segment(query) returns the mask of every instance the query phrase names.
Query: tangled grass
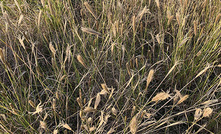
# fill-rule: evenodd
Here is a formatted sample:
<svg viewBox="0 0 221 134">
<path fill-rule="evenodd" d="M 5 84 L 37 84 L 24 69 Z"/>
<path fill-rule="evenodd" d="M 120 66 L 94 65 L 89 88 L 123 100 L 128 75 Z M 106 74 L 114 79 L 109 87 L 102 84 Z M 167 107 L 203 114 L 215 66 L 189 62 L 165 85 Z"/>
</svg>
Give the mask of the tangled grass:
<svg viewBox="0 0 221 134">
<path fill-rule="evenodd" d="M 221 97 L 221 78 L 220 74 L 221 60 L 221 4 L 220 0 L 107 0 L 96 0 L 92 1 L 80 0 L 2 0 L 0 4 L 0 58 L 1 62 L 0 73 L 0 133 L 84 133 L 120 133 L 154 133 L 158 134 L 163 133 L 220 133 L 221 117 L 220 101 Z"/>
</svg>

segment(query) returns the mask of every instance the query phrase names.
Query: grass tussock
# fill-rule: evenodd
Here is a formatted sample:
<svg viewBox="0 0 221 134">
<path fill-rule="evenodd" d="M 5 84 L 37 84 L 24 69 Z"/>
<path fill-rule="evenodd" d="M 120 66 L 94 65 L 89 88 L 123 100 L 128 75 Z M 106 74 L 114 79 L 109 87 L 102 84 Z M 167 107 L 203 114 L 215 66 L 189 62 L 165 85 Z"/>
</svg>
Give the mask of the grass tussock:
<svg viewBox="0 0 221 134">
<path fill-rule="evenodd" d="M 0 114 L 0 132 L 13 133 L 105 133 L 109 134 L 114 133 L 158 133 L 220 133 L 221 117 L 220 101 L 221 97 L 221 77 L 220 72 L 221 54 L 221 5 L 220 0 L 175 0 L 97 0 L 91 1 L 81 0 L 77 1 L 65 0 L 5 0 L 0 2 Z"/>
</svg>

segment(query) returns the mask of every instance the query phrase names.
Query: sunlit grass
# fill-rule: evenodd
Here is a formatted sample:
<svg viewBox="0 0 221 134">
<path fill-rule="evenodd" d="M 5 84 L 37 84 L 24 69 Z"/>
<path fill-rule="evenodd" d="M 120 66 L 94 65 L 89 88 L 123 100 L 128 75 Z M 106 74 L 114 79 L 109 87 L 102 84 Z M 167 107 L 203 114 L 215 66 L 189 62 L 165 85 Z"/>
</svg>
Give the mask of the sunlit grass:
<svg viewBox="0 0 221 134">
<path fill-rule="evenodd" d="M 146 1 L 136 0 L 118 0 L 114 1 L 104 0 L 85 1 L 57 0 L 5 0 L 0 2 L 0 58 L 1 62 L 0 73 L 0 132 L 13 133 L 107 133 L 178 133 L 219 133 L 220 117 L 220 86 L 221 82 L 220 73 L 221 29 L 220 0 L 211 1 L 207 0 L 196 1 L 184 0 L 175 1 L 171 0 L 150 0 Z"/>
</svg>

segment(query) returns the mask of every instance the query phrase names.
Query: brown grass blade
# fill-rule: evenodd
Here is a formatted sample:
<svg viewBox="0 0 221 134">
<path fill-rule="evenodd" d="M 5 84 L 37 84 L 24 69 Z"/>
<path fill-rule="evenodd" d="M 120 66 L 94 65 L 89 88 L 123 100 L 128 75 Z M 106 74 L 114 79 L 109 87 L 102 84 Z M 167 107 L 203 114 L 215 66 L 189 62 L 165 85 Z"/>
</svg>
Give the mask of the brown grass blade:
<svg viewBox="0 0 221 134">
<path fill-rule="evenodd" d="M 151 69 L 149 72 L 146 82 L 146 85 L 145 92 L 147 92 L 148 87 L 153 78 L 154 73 L 154 69 Z"/>
<path fill-rule="evenodd" d="M 211 104 L 219 102 L 218 101 L 218 99 L 213 99 L 215 100 L 209 100 L 202 103 L 200 104 L 205 105 L 210 105 Z"/>
<path fill-rule="evenodd" d="M 132 119 L 130 123 L 130 127 L 129 125 L 130 129 L 130 131 L 132 134 L 136 134 L 138 126 L 138 124 L 136 114 Z"/>
<path fill-rule="evenodd" d="M 0 58 L 3 63 L 5 63 L 5 59 L 3 50 L 4 49 L 0 48 Z"/>
<path fill-rule="evenodd" d="M 101 35 L 102 34 L 90 28 L 81 27 L 81 29 L 82 31 L 90 34 L 99 36 L 100 38 Z"/>
<path fill-rule="evenodd" d="M 149 10 L 149 8 L 148 10 L 146 6 L 145 6 L 142 11 L 139 12 L 136 18 L 136 20 L 139 20 L 140 21 L 145 13 L 150 13 Z"/>
<path fill-rule="evenodd" d="M 88 3 L 89 2 L 84 2 L 84 4 L 86 8 L 92 15 L 96 20 L 97 18 L 97 17 L 92 8 Z"/>
<path fill-rule="evenodd" d="M 193 23 L 194 23 L 194 33 L 196 36 L 197 32 L 197 21 L 195 19 Z"/>
<path fill-rule="evenodd" d="M 110 128 L 110 129 L 107 133 L 107 134 L 111 134 L 115 132 L 116 131 L 112 128 Z"/>
<path fill-rule="evenodd" d="M 41 20 L 42 10 L 40 10 L 38 17 L 38 23 L 37 24 L 38 28 L 40 28 L 40 24 Z"/>
<path fill-rule="evenodd" d="M 132 18 L 132 23 L 133 31 L 134 35 L 136 33 L 136 29 L 135 20 L 136 19 L 135 14 Z"/>
<path fill-rule="evenodd" d="M 195 78 L 199 77 L 201 75 L 208 70 L 211 66 L 208 65 L 208 66 L 203 69 L 203 70 L 199 72 Z"/>
<path fill-rule="evenodd" d="M 18 2 L 16 1 L 18 0 L 14 0 L 15 4 L 19 10 L 20 14 L 22 13 L 21 10 L 21 9 Z"/>
<path fill-rule="evenodd" d="M 215 24 L 219 21 L 221 17 L 221 13 L 220 13 L 216 16 L 215 23 Z"/>
<path fill-rule="evenodd" d="M 33 101 L 30 100 L 28 101 L 30 105 L 34 108 L 36 107 Z"/>
<path fill-rule="evenodd" d="M 24 17 L 24 15 L 22 13 L 19 18 L 18 25 L 18 27 L 21 23 Z"/>
</svg>

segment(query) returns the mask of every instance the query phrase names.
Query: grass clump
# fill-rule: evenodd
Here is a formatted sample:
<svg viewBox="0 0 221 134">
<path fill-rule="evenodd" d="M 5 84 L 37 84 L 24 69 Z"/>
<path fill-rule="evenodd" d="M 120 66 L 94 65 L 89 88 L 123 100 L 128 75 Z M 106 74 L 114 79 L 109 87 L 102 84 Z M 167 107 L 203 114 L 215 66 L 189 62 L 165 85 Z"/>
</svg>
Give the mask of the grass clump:
<svg viewBox="0 0 221 134">
<path fill-rule="evenodd" d="M 217 133 L 221 132 L 219 128 L 221 121 L 220 113 L 221 81 L 220 68 L 221 36 L 221 17 L 220 13 L 221 5 L 220 0 L 203 0 L 199 1 L 181 0 L 177 1 L 169 0 L 142 1 L 138 0 L 118 0 L 114 1 L 104 0 L 85 1 L 55 0 L 5 0 L 0 2 L 0 58 L 1 62 L 0 73 L 0 132 L 13 133 L 106 133 L 187 133 Z"/>
</svg>

